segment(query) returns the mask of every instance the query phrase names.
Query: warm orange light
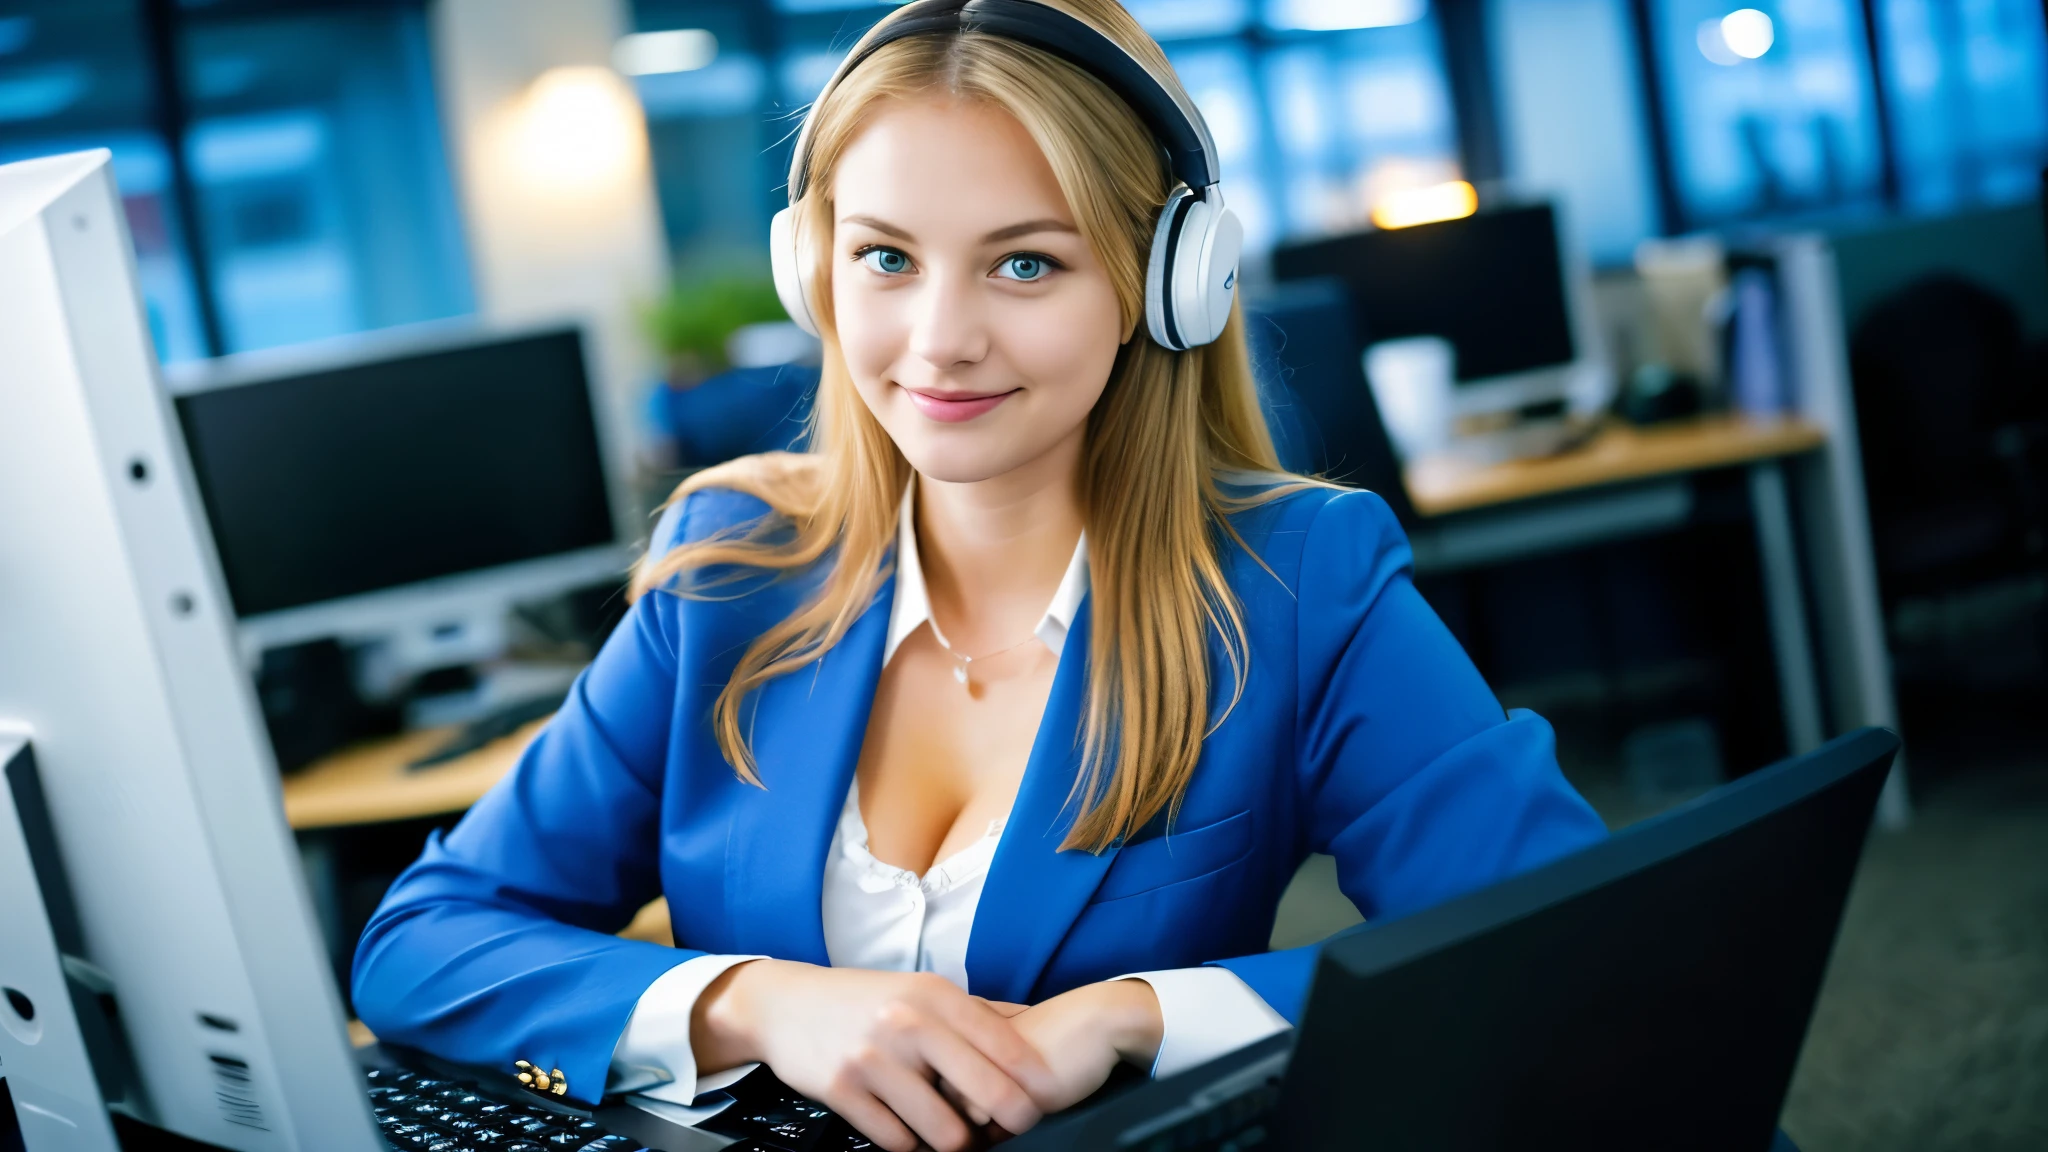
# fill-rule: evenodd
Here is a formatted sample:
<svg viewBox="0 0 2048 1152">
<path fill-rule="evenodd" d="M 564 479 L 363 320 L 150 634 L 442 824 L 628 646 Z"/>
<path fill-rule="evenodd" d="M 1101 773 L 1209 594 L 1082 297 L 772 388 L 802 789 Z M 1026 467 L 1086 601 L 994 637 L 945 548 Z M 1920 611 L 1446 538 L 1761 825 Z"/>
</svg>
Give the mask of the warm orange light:
<svg viewBox="0 0 2048 1152">
<path fill-rule="evenodd" d="M 507 139 L 514 168 L 525 185 L 533 191 L 586 199 L 623 185 L 643 168 L 648 148 L 640 105 L 631 87 L 610 69 L 591 66 L 553 68 L 536 79 L 513 108 Z"/>
<path fill-rule="evenodd" d="M 1460 180 L 1425 186 L 1404 188 L 1387 193 L 1372 208 L 1370 216 L 1374 225 L 1382 229 L 1394 229 L 1467 217 L 1476 212 L 1478 202 L 1475 188 L 1468 182 Z"/>
</svg>

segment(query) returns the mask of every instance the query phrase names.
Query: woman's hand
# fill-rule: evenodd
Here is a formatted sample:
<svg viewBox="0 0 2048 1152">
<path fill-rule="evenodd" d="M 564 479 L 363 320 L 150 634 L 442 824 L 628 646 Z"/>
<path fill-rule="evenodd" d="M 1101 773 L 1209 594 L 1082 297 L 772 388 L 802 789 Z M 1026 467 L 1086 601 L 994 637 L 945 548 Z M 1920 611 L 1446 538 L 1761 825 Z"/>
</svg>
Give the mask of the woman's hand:
<svg viewBox="0 0 2048 1152">
<path fill-rule="evenodd" d="M 755 1060 L 766 1064 L 790 1087 L 825 1104 L 890 1152 L 911 1152 L 921 1143 L 941 1152 L 964 1150 L 990 1121 L 1013 1134 L 1028 1129 L 1068 1091 L 1041 1054 L 999 1010 L 935 975 L 828 968 L 776 960 L 757 960 L 734 966 L 708 987 L 693 1012 L 691 1042 L 700 1070 L 711 1071 Z"/>
<path fill-rule="evenodd" d="M 1037 1097 L 1047 1112 L 1057 1111 L 1076 1104 L 1100 1088 L 1121 1059 L 1149 1069 L 1156 1057 L 1163 1037 L 1163 1020 L 1156 995 L 1146 982 L 1126 979 L 1085 985 L 1030 1007 L 1002 1004 L 994 1005 L 1050 1064 L 1058 1088 L 1051 1097 Z"/>
</svg>

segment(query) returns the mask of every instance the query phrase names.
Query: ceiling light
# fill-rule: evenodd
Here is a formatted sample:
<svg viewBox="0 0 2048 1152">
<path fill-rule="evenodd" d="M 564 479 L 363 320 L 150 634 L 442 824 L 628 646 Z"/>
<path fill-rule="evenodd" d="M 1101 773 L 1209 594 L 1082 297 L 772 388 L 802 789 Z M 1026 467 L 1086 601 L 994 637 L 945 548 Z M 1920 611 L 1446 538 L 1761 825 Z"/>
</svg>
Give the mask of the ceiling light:
<svg viewBox="0 0 2048 1152">
<path fill-rule="evenodd" d="M 1265 22 L 1276 29 L 1322 31 L 1357 29 L 1403 25 L 1421 19 L 1428 9 L 1428 0 L 1269 0 Z"/>
<path fill-rule="evenodd" d="M 1382 229 L 1394 229 L 1467 217 L 1476 213 L 1477 203 L 1476 189 L 1469 182 L 1457 180 L 1438 184 L 1400 189 L 1386 194 L 1373 206 L 1370 216 L 1375 226 Z"/>
<path fill-rule="evenodd" d="M 1720 20 L 1720 32 L 1728 48 L 1734 55 L 1746 59 L 1757 59 L 1764 55 L 1774 43 L 1774 25 L 1768 15 L 1756 8 L 1743 8 L 1730 13 Z"/>
<path fill-rule="evenodd" d="M 707 29 L 693 28 L 631 34 L 617 40 L 612 53 L 613 66 L 624 75 L 638 76 L 693 71 L 707 66 L 716 58 L 718 47 L 716 37 Z"/>
</svg>

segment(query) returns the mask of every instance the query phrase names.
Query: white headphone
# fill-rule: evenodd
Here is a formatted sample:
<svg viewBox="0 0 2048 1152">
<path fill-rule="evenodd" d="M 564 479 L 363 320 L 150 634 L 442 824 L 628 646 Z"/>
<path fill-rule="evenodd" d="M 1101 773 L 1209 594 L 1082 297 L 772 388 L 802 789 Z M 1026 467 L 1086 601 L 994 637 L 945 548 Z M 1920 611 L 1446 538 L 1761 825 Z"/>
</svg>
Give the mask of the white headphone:
<svg viewBox="0 0 2048 1152">
<path fill-rule="evenodd" d="M 1160 212 L 1149 256 L 1145 301 L 1147 331 L 1155 342 L 1177 352 L 1206 344 L 1219 337 L 1231 313 L 1243 226 L 1223 201 L 1214 146 L 1201 115 L 1178 90 L 1161 83 L 1145 66 L 1087 23 L 1035 0 L 918 0 L 882 26 L 840 65 L 823 91 L 827 92 L 874 51 L 891 42 L 915 35 L 981 32 L 1028 44 L 1063 58 L 1102 80 L 1144 120 L 1167 154 L 1170 169 L 1180 182 Z M 808 262 L 799 248 L 794 208 L 807 187 L 812 118 L 807 116 L 798 138 L 790 183 L 790 207 L 777 212 L 771 223 L 770 246 L 774 279 L 779 298 L 792 320 L 813 336 L 819 334 L 807 287 Z"/>
</svg>

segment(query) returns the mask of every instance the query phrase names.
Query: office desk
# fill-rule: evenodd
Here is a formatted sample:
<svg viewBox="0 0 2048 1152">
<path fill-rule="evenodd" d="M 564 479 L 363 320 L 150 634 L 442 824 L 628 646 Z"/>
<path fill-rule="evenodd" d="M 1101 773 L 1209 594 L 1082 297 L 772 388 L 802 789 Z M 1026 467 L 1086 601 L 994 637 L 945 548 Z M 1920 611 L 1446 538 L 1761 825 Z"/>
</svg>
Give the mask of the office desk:
<svg viewBox="0 0 2048 1152">
<path fill-rule="evenodd" d="M 1820 746 L 1829 729 L 1808 601 L 1810 592 L 1824 631 L 1822 650 L 1839 654 L 1888 681 L 1889 661 L 1880 620 L 1872 611 L 1855 612 L 1857 580 L 1874 580 L 1866 547 L 1842 546 L 1837 532 L 1809 550 L 1831 549 L 1831 557 L 1801 556 L 1786 468 L 1822 455 L 1830 445 L 1826 428 L 1803 418 L 1760 419 L 1718 414 L 1643 429 L 1615 423 L 1572 450 L 1552 456 L 1487 464 L 1447 455 L 1418 459 L 1405 469 L 1405 487 L 1421 521 L 1411 534 L 1419 573 L 1445 572 L 1678 528 L 1687 522 L 1695 507 L 1694 479 L 1704 472 L 1738 468 L 1745 472 L 1788 743 L 1793 755 Z M 1889 716 L 1865 716 L 1855 700 L 1836 699 L 1834 728 L 1893 723 Z M 1897 769 L 1882 809 L 1887 824 L 1903 823 L 1906 815 L 1903 769 Z M 1809 482 L 1803 509 L 1810 536 L 1836 513 Z"/>
<path fill-rule="evenodd" d="M 409 763 L 433 750 L 453 733 L 453 728 L 426 729 L 355 745 L 325 757 L 283 780 L 283 800 L 288 823 L 296 832 L 424 818 L 458 813 L 468 808 L 508 771 L 545 720 L 530 722 L 511 735 L 450 761 L 417 772 L 406 769 Z"/>
<path fill-rule="evenodd" d="M 1406 486 L 1416 511 L 1426 517 L 1437 517 L 1579 490 L 1783 458 L 1817 449 L 1826 442 L 1825 430 L 1802 419 L 1759 420 L 1729 415 L 1718 415 L 1645 428 L 1612 423 L 1583 445 L 1558 455 L 1480 465 L 1450 455 L 1423 459 L 1406 469 Z"/>
</svg>

